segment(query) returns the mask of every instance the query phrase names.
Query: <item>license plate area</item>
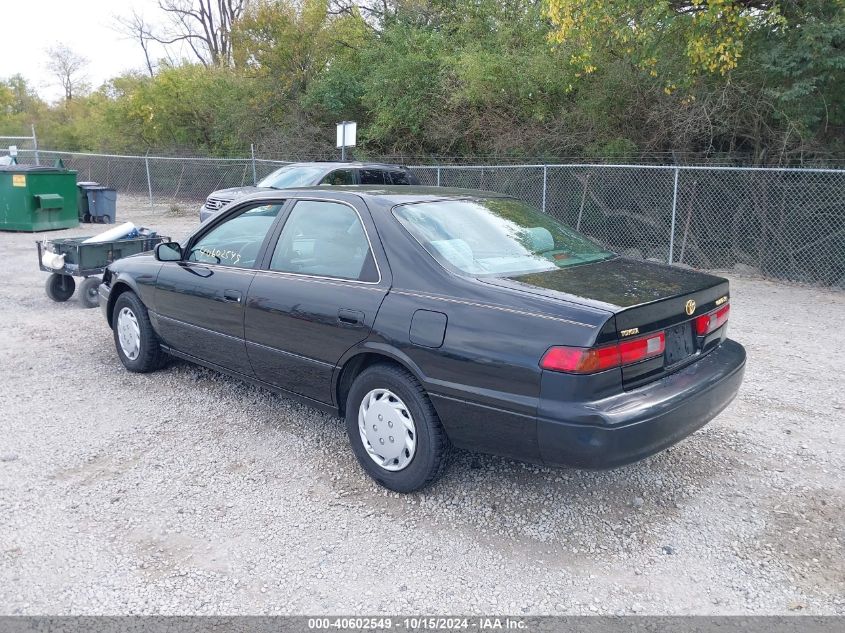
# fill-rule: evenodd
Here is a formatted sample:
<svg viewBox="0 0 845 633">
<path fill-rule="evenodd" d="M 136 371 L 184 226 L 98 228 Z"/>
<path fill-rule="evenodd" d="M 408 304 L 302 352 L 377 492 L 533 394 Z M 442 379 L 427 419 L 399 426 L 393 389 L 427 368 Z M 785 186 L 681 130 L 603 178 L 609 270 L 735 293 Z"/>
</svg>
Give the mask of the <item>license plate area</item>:
<svg viewBox="0 0 845 633">
<path fill-rule="evenodd" d="M 686 359 L 695 353 L 695 343 L 692 331 L 692 322 L 687 322 L 669 328 L 665 330 L 665 366 L 671 366 Z"/>
</svg>

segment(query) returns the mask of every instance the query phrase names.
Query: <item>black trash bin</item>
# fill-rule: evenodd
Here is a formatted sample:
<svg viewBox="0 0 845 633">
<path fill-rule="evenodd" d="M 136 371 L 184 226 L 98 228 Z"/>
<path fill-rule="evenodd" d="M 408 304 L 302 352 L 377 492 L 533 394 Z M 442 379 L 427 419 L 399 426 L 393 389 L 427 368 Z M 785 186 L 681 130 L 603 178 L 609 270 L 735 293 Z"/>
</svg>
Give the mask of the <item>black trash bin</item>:
<svg viewBox="0 0 845 633">
<path fill-rule="evenodd" d="M 109 224 L 115 222 L 116 216 L 116 202 L 117 194 L 115 189 L 103 186 L 89 186 L 86 191 L 87 195 L 89 212 L 92 221 Z"/>
<path fill-rule="evenodd" d="M 91 218 L 89 208 L 89 204 L 87 192 L 89 188 L 100 186 L 100 183 L 92 181 L 84 181 L 80 182 L 77 182 L 77 202 L 79 221 L 87 223 L 91 222 Z"/>
</svg>

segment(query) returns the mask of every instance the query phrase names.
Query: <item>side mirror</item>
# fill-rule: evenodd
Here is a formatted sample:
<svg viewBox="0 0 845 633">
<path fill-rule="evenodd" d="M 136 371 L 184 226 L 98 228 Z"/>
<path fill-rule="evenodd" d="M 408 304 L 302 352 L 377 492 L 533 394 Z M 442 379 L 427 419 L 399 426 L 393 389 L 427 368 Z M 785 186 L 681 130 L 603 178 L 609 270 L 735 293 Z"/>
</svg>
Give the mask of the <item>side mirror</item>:
<svg viewBox="0 0 845 633">
<path fill-rule="evenodd" d="M 154 250 L 155 259 L 162 262 L 171 261 L 180 261 L 182 258 L 182 249 L 178 242 L 165 242 L 157 245 Z"/>
</svg>

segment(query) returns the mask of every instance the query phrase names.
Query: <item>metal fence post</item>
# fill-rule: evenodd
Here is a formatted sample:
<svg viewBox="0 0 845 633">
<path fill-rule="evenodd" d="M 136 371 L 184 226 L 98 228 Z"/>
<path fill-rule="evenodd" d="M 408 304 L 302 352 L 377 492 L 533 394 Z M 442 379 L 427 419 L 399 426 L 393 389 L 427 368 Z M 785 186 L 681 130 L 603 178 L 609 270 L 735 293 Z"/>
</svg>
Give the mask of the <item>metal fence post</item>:
<svg viewBox="0 0 845 633">
<path fill-rule="evenodd" d="M 441 184 L 441 167 L 437 165 L 436 172 L 436 185 L 439 187 Z"/>
<path fill-rule="evenodd" d="M 149 159 L 148 154 L 145 157 L 145 163 L 147 182 L 148 186 L 149 202 L 149 206 L 152 207 L 153 205 L 153 199 L 151 182 L 149 164 Z"/>
<path fill-rule="evenodd" d="M 547 192 L 547 165 L 543 164 L 543 178 L 542 201 L 542 210 L 545 214 L 546 210 Z"/>
<path fill-rule="evenodd" d="M 669 250 L 668 263 L 672 265 L 674 252 L 674 237 L 676 221 L 676 216 L 678 192 L 679 173 L 680 169 L 677 165 L 674 169 L 674 178 L 673 195 L 671 220 L 670 237 Z"/>
<path fill-rule="evenodd" d="M 37 139 L 34 124 L 31 124 L 32 137 L 34 150 L 34 157 L 36 165 L 40 165 L 40 160 Z"/>
<path fill-rule="evenodd" d="M 588 190 L 591 174 L 587 173 L 584 179 L 584 183 L 579 208 L 576 224 L 576 231 L 580 231 Z"/>
<path fill-rule="evenodd" d="M 252 165 L 253 185 L 257 185 L 256 166 L 256 161 L 254 149 L 254 144 L 251 143 L 250 148 L 251 146 L 251 161 Z"/>
</svg>

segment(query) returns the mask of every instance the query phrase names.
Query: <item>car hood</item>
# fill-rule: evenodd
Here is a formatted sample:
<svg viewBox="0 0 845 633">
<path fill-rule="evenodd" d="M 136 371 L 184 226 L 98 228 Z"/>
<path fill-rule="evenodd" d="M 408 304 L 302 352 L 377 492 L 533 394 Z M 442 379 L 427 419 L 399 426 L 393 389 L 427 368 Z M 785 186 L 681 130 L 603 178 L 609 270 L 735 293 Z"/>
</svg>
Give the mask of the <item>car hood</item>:
<svg viewBox="0 0 845 633">
<path fill-rule="evenodd" d="M 211 193 L 207 198 L 213 198 L 221 200 L 233 200 L 253 193 L 273 191 L 272 188 L 252 186 L 244 186 L 240 187 L 235 187 L 217 190 Z"/>
<path fill-rule="evenodd" d="M 635 259 L 618 257 L 608 260 L 549 271 L 494 278 L 484 278 L 479 280 L 489 284 L 578 303 L 616 312 L 635 306 L 687 295 L 691 293 L 723 284 L 725 280 L 715 276 L 687 269 Z"/>
</svg>

